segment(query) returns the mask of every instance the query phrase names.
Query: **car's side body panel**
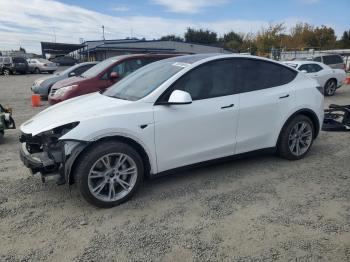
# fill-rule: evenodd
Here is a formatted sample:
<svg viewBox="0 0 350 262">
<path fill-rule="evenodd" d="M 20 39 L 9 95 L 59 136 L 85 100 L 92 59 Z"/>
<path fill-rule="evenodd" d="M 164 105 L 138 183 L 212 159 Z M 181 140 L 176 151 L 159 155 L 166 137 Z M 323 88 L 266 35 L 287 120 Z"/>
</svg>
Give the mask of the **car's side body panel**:
<svg viewBox="0 0 350 262">
<path fill-rule="evenodd" d="M 154 105 L 155 131 L 155 140 L 157 156 L 158 170 L 160 172 L 182 166 L 226 156 L 233 155 L 235 151 L 237 125 L 239 116 L 239 95 L 231 95 L 207 99 L 197 100 L 188 105 Z"/>
</svg>

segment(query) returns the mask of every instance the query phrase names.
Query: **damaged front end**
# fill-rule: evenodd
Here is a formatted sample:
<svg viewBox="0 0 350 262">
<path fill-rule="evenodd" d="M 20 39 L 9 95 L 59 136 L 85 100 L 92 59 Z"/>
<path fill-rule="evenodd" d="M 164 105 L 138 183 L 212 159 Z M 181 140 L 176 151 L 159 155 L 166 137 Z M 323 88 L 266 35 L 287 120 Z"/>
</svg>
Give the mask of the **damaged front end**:
<svg viewBox="0 0 350 262">
<path fill-rule="evenodd" d="M 40 173 L 44 182 L 45 178 L 50 175 L 59 175 L 57 182 L 59 184 L 65 184 L 67 181 L 70 185 L 72 181 L 70 178 L 71 170 L 74 162 L 82 150 L 87 146 L 87 142 L 67 140 L 60 140 L 61 137 L 77 126 L 80 122 L 76 122 L 68 124 L 52 129 L 53 130 L 43 132 L 34 136 L 23 133 L 20 137 L 21 146 L 20 149 L 20 157 L 25 166 L 29 168 L 32 174 Z"/>
</svg>

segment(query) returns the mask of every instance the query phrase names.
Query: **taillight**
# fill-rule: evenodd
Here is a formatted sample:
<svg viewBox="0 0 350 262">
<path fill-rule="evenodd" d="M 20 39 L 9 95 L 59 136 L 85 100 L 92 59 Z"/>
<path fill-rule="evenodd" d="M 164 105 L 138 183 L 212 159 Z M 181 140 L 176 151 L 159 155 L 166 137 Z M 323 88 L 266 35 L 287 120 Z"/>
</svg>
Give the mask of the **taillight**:
<svg viewBox="0 0 350 262">
<path fill-rule="evenodd" d="M 317 90 L 322 94 L 324 95 L 324 87 L 320 86 L 316 86 Z"/>
</svg>

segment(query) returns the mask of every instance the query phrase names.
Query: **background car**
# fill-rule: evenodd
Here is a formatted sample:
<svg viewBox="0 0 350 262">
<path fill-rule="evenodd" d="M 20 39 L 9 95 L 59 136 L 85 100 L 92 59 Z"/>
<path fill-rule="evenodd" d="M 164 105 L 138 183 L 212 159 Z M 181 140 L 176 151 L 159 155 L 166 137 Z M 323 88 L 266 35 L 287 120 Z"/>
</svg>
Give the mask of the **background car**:
<svg viewBox="0 0 350 262">
<path fill-rule="evenodd" d="M 50 73 L 51 74 L 58 69 L 57 64 L 50 61 L 46 59 L 40 58 L 33 58 L 31 59 L 27 59 L 28 64 L 29 68 L 29 71 L 38 74 L 44 72 Z"/>
<path fill-rule="evenodd" d="M 27 73 L 29 69 L 28 64 L 25 58 L 19 57 L 4 56 L 0 57 L 0 73 L 6 76 L 12 74 L 18 73 L 23 74 Z"/>
<path fill-rule="evenodd" d="M 139 54 L 135 55 L 125 55 L 113 57 L 105 60 L 96 65 L 85 72 L 79 77 L 74 77 L 60 81 L 52 86 L 49 96 L 49 103 L 54 104 L 78 96 L 90 93 L 104 90 L 139 68 L 155 61 L 175 56 L 174 54 Z"/>
<path fill-rule="evenodd" d="M 302 72 L 318 81 L 318 82 L 324 89 L 324 94 L 327 96 L 333 96 L 335 93 L 337 88 L 341 87 L 346 77 L 346 72 L 342 69 L 333 69 L 326 65 L 322 63 L 309 61 L 292 61 L 288 62 L 283 62 L 286 64 Z"/>
<path fill-rule="evenodd" d="M 276 149 L 281 156 L 289 160 L 298 160 L 306 156 L 319 132 L 322 125 L 324 113 L 324 98 L 317 82 L 299 71 L 277 62 L 267 59 L 244 55 L 201 54 L 201 55 L 180 56 L 155 62 L 139 69 L 102 93 L 96 93 L 75 98 L 49 108 L 22 124 L 21 129 L 21 158 L 24 164 L 35 173 L 39 172 L 44 176 L 61 172 L 61 181 L 71 184 L 75 182 L 82 195 L 89 203 L 101 207 L 109 207 L 122 203 L 131 197 L 141 183 L 145 175 L 156 176 L 168 171 L 187 166 L 263 149 Z"/>
<path fill-rule="evenodd" d="M 327 65 L 332 68 L 337 69 L 341 69 L 346 70 L 346 66 L 343 59 L 340 55 L 332 54 L 326 54 L 324 55 L 313 57 L 313 61 L 322 63 Z"/>
<path fill-rule="evenodd" d="M 68 68 L 65 70 L 61 72 L 59 72 L 52 76 L 45 77 L 35 80 L 31 88 L 32 92 L 36 94 L 40 94 L 44 98 L 48 97 L 49 94 L 52 86 L 59 81 L 65 79 L 76 76 L 79 76 L 86 71 L 98 63 L 99 62 L 88 62 L 84 63 L 81 63 Z"/>
<path fill-rule="evenodd" d="M 55 63 L 59 65 L 60 66 L 72 66 L 78 63 L 78 62 L 79 61 L 74 58 L 69 56 L 60 56 L 56 57 L 52 59 L 50 59 L 50 61 Z"/>
</svg>

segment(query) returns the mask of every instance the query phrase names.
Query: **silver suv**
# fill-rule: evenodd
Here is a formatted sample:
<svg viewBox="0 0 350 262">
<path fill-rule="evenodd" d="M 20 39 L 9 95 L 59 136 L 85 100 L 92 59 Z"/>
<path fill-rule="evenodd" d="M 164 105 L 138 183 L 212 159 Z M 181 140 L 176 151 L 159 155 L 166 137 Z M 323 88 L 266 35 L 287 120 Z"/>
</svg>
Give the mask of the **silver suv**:
<svg viewBox="0 0 350 262">
<path fill-rule="evenodd" d="M 335 69 L 341 69 L 345 70 L 345 64 L 342 57 L 340 55 L 332 54 L 324 54 L 326 55 L 322 55 L 314 57 L 313 60 L 314 61 L 323 63 Z"/>
</svg>

